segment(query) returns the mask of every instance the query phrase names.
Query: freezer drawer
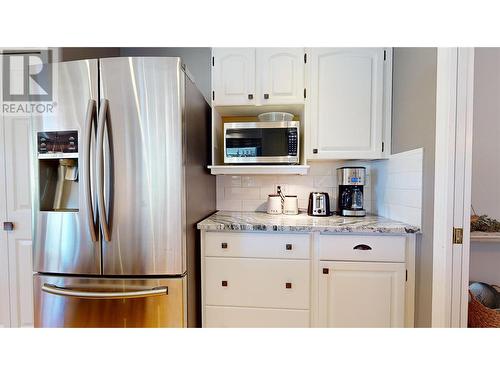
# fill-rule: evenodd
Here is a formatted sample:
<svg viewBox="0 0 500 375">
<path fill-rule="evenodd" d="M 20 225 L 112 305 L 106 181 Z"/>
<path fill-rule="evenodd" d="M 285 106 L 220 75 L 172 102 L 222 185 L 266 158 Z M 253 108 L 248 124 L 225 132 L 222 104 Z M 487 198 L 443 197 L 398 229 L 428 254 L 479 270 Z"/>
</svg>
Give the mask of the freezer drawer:
<svg viewBox="0 0 500 375">
<path fill-rule="evenodd" d="M 186 311 L 185 306 L 186 277 L 153 279 L 96 278 L 66 277 L 34 275 L 35 313 L 35 327 L 114 327 L 118 328 L 133 327 L 139 328 L 158 327 L 184 327 L 186 322 L 185 315 Z"/>
</svg>

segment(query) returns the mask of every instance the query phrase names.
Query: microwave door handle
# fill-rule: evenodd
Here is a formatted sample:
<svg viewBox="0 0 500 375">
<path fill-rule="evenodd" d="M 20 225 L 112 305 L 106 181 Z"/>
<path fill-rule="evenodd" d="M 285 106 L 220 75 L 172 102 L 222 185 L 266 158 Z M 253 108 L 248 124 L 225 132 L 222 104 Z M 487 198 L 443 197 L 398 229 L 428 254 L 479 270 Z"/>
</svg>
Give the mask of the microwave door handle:
<svg viewBox="0 0 500 375">
<path fill-rule="evenodd" d="M 83 291 L 60 287 L 52 284 L 44 283 L 41 289 L 45 292 L 48 293 L 59 296 L 86 299 L 116 299 L 139 298 L 151 297 L 168 295 L 168 287 L 159 287 L 150 289 L 126 292 L 103 292 Z"/>
<path fill-rule="evenodd" d="M 111 238 L 110 232 L 107 220 L 107 216 L 105 204 L 104 193 L 104 151 L 103 147 L 104 137 L 104 132 L 107 120 L 109 119 L 108 111 L 109 103 L 107 99 L 102 99 L 99 113 L 97 133 L 96 158 L 96 165 L 98 209 L 99 220 L 104 240 L 109 242 Z"/>
<path fill-rule="evenodd" d="M 97 241 L 97 231 L 94 213 L 94 209 L 92 199 L 92 194 L 91 163 L 91 158 L 92 160 L 91 149 L 92 139 L 94 134 L 93 130 L 95 121 L 96 111 L 96 100 L 90 99 L 88 103 L 85 124 L 85 145 L 87 154 L 84 160 L 84 169 L 86 172 L 86 180 L 84 184 L 84 193 L 87 206 L 87 216 L 89 229 L 93 243 Z"/>
</svg>

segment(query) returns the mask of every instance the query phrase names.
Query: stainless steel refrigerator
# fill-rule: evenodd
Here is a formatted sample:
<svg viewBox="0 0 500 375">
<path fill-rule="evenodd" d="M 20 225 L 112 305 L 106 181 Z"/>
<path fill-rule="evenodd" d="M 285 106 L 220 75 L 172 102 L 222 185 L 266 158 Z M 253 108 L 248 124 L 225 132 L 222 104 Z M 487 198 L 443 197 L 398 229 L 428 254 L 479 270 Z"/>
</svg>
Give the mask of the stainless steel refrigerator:
<svg viewBox="0 0 500 375">
<path fill-rule="evenodd" d="M 58 63 L 54 65 L 57 100 L 54 113 L 33 118 L 33 148 L 32 170 L 35 327 L 182 327 L 199 325 L 199 247 L 195 223 L 215 211 L 215 178 L 208 173 L 210 108 L 183 67 L 179 58 L 155 57 L 120 57 Z"/>
</svg>

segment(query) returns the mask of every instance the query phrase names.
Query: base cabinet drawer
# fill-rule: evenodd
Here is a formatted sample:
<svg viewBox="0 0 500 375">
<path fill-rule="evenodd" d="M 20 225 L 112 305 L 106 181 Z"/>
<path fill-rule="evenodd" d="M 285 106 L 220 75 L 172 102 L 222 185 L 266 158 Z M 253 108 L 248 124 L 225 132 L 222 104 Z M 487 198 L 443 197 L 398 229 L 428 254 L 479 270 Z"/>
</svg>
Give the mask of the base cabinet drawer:
<svg viewBox="0 0 500 375">
<path fill-rule="evenodd" d="M 310 261 L 304 260 L 251 259 L 247 258 L 224 258 L 206 257 L 205 262 L 205 305 L 296 309 L 310 309 L 310 304 Z"/>
<path fill-rule="evenodd" d="M 364 261 L 371 262 L 405 262 L 406 236 L 370 236 L 348 235 L 320 235 L 320 260 Z"/>
<path fill-rule="evenodd" d="M 319 297 L 319 323 L 321 327 L 350 328 L 379 328 L 404 327 L 405 289 L 405 263 L 349 262 L 321 262 L 320 264 Z"/>
<path fill-rule="evenodd" d="M 285 234 L 279 233 L 247 233 L 207 232 L 205 236 L 205 256 L 226 257 L 270 258 L 287 259 L 310 259 L 310 234 L 295 234 L 289 233 Z"/>
<path fill-rule="evenodd" d="M 310 315 L 309 310 L 296 310 L 257 308 L 229 307 L 223 306 L 205 306 L 205 323 L 204 327 L 213 328 L 305 328 L 310 326 Z"/>
</svg>

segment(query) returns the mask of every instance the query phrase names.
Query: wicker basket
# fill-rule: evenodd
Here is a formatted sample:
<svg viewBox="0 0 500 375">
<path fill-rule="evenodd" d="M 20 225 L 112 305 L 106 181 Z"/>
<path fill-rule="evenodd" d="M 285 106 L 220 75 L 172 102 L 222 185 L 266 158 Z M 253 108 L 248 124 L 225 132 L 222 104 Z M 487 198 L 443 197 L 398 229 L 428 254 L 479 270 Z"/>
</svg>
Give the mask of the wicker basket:
<svg viewBox="0 0 500 375">
<path fill-rule="evenodd" d="M 468 328 L 500 328 L 500 312 L 489 308 L 480 303 L 472 294 L 469 290 L 470 300 L 468 306 Z M 498 290 L 500 287 L 493 285 Z"/>
</svg>

